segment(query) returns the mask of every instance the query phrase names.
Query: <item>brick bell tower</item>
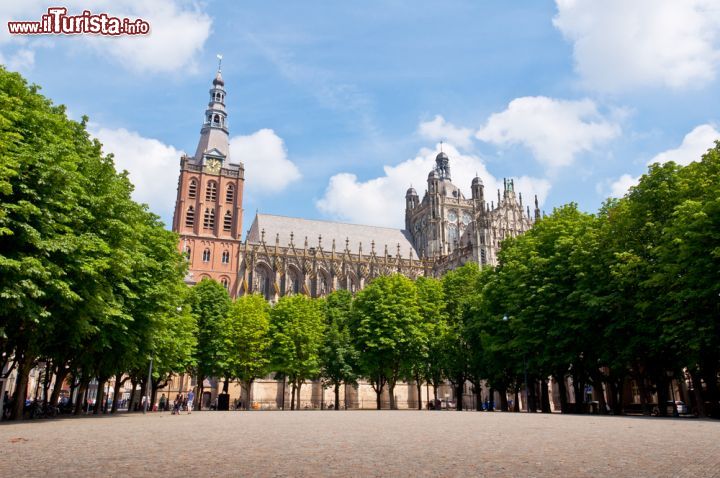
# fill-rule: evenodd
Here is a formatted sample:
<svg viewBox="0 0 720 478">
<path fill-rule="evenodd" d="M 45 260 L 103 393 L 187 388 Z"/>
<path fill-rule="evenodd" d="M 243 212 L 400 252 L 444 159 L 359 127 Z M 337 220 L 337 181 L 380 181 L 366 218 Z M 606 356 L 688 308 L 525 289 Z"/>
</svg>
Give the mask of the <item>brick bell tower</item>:
<svg viewBox="0 0 720 478">
<path fill-rule="evenodd" d="M 241 162 L 231 163 L 229 156 L 229 137 L 225 104 L 226 92 L 219 63 L 217 72 L 209 91 L 210 97 L 195 156 L 183 155 L 180 160 L 180 171 L 172 230 L 180 235 L 179 249 L 187 254 L 190 272 L 188 282 L 195 283 L 206 277 L 219 281 L 226 287 L 232 296 L 237 296 L 238 278 L 238 259 L 241 240 L 243 187 L 244 183 L 244 168 Z"/>
</svg>

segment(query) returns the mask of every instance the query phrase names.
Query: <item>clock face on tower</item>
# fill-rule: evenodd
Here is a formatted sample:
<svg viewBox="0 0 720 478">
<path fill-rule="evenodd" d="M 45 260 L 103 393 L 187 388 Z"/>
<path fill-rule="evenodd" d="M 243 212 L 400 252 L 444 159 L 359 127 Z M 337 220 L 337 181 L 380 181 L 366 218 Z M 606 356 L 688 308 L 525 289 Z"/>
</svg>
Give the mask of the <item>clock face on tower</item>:
<svg viewBox="0 0 720 478">
<path fill-rule="evenodd" d="M 221 166 L 221 162 L 217 159 L 212 158 L 214 159 L 208 159 L 206 162 L 206 166 L 209 171 L 209 172 L 216 173 L 220 171 Z"/>
<path fill-rule="evenodd" d="M 462 220 L 463 224 L 468 225 L 471 221 L 471 216 L 469 212 L 465 211 L 462 214 Z"/>
<path fill-rule="evenodd" d="M 454 210 L 450 210 L 448 214 L 448 218 L 450 222 L 456 222 L 458 218 L 457 214 Z"/>
</svg>

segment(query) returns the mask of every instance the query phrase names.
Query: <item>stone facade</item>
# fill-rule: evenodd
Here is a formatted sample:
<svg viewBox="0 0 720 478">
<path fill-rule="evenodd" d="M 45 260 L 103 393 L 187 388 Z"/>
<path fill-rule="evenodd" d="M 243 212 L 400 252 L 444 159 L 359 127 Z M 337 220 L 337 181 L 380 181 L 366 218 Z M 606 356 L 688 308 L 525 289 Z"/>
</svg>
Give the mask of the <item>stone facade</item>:
<svg viewBox="0 0 720 478">
<path fill-rule="evenodd" d="M 173 228 L 180 236 L 179 249 L 187 253 L 190 269 L 186 282 L 193 284 L 207 276 L 224 284 L 232 297 L 259 292 L 273 304 L 284 295 L 297 294 L 321 297 L 341 288 L 356 293 L 378 276 L 399 273 L 414 279 L 420 276 L 439 276 L 472 260 L 482 267 L 495 265 L 501 240 L 526 232 L 533 224 L 528 206 L 524 211 L 521 195 L 515 195 L 513 179 L 505 180 L 503 193 L 498 192 L 498 202 L 486 202 L 483 184 L 479 177 L 473 178 L 469 200 L 451 180 L 449 158 L 443 151 L 437 155 L 435 168 L 428 175 L 427 189 L 421 201 L 413 187 L 406 192 L 406 229 L 397 229 L 257 214 L 245 238 L 241 238 L 244 168 L 241 162 L 230 160 L 224 83 L 219 69 L 210 89 L 210 97 L 195 156 L 182 156 Z M 278 408 L 290 393 L 282 382 L 268 377 L 253 384 L 250 400 L 261 408 Z M 375 408 L 375 395 L 368 383 L 361 382 L 357 388 L 342 389 L 349 408 Z M 415 408 L 419 401 L 426 404 L 428 397 L 419 397 L 415 385 L 401 384 L 395 389 L 399 408 Z M 313 407 L 328 403 L 334 398 L 315 382 L 304 385 L 303 400 Z M 218 380 L 208 379 L 205 399 L 210 403 L 218 393 Z M 440 399 L 455 400 L 451 386 L 438 391 Z M 474 397 L 469 392 L 462 400 L 472 403 Z M 534 219 L 539 217 L 536 197 Z"/>
<path fill-rule="evenodd" d="M 180 171 L 172 230 L 180 234 L 179 248 L 187 254 L 191 272 L 186 280 L 192 284 L 206 277 L 222 282 L 233 295 L 237 295 L 238 277 L 238 260 L 241 247 L 242 219 L 242 204 L 244 180 L 244 169 L 242 165 L 230 163 L 228 141 L 227 116 L 225 110 L 225 91 L 222 76 L 219 70 L 213 82 L 197 149 L 194 156 L 183 156 L 180 160 Z"/>
</svg>

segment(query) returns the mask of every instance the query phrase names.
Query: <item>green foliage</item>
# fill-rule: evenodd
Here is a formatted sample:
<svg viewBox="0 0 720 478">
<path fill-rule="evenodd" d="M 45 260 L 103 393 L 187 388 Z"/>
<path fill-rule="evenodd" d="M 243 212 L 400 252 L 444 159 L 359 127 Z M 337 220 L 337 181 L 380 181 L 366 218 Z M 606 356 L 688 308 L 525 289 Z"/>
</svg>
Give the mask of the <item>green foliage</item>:
<svg viewBox="0 0 720 478">
<path fill-rule="evenodd" d="M 324 302 L 325 328 L 323 345 L 320 350 L 321 375 L 325 383 L 334 386 L 338 386 L 343 383 L 348 384 L 356 383 L 358 354 L 352 343 L 350 331 L 350 318 L 352 303 L 352 294 L 345 290 L 338 290 L 328 295 Z"/>
<path fill-rule="evenodd" d="M 270 334 L 272 338 L 271 365 L 273 370 L 289 378 L 291 382 L 300 383 L 307 379 L 317 377 L 320 373 L 320 350 L 323 344 L 323 335 L 325 327 L 323 306 L 320 300 L 312 299 L 302 295 L 283 296 L 270 312 Z"/>
<path fill-rule="evenodd" d="M 354 346 L 359 354 L 359 370 L 371 383 L 378 395 L 387 382 L 391 390 L 391 403 L 393 389 L 401 373 L 408 363 L 421 347 L 425 338 L 421 322 L 420 312 L 417 302 L 417 291 L 415 285 L 410 279 L 397 274 L 390 276 L 377 278 L 364 289 L 357 294 L 353 309 L 351 328 Z"/>
<path fill-rule="evenodd" d="M 229 376 L 239 379 L 247 384 L 266 374 L 270 363 L 269 353 L 271 344 L 269 311 L 270 307 L 262 295 L 254 294 L 237 298 L 230 307 L 222 332 L 227 355 L 228 369 L 231 373 Z"/>
<path fill-rule="evenodd" d="M 54 105 L 18 75 L 0 68 L 0 330 L 0 345 L 7 356 L 29 364 L 41 357 L 57 370 L 72 369 L 75 376 L 104 378 L 146 364 L 154 348 L 168 345 L 167 340 L 161 338 L 178 305 L 178 286 L 182 286 L 186 265 L 177 251 L 177 236 L 166 230 L 157 217 L 131 199 L 133 187 L 125 172 L 116 172 L 112 155 L 103 156 L 100 143 L 91 139 L 85 128 L 86 118 L 80 123 L 67 119 L 64 107 Z M 186 336 L 167 351 L 170 356 L 186 355 L 193 341 Z M 173 368 L 187 366 L 172 358 Z"/>
<path fill-rule="evenodd" d="M 202 378 L 214 376 L 227 377 L 232 376 L 231 357 L 223 332 L 231 303 L 230 298 L 225 288 L 215 280 L 205 278 L 192 288 L 189 301 L 198 328 L 197 345 L 195 356 L 196 370 L 198 377 Z"/>
</svg>

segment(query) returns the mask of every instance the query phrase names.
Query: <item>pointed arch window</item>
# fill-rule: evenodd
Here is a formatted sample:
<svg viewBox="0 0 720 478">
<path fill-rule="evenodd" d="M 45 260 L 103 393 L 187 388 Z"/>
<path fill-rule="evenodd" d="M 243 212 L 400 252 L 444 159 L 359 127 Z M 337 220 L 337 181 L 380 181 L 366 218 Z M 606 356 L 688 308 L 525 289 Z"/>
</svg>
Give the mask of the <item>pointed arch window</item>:
<svg viewBox="0 0 720 478">
<path fill-rule="evenodd" d="M 214 210 L 209 208 L 206 208 L 204 215 L 204 221 L 203 225 L 204 229 L 214 229 L 215 225 L 215 219 Z"/>
<path fill-rule="evenodd" d="M 193 206 L 189 206 L 186 213 L 185 222 L 186 227 L 192 227 L 194 226 L 195 216 L 195 211 Z"/>
<path fill-rule="evenodd" d="M 210 262 L 210 260 L 211 254 L 209 249 L 207 248 L 203 251 L 203 255 L 202 258 L 203 262 Z"/>
<path fill-rule="evenodd" d="M 226 190 L 226 202 L 228 203 L 232 203 L 234 199 L 234 186 L 233 184 L 229 184 Z"/>
<path fill-rule="evenodd" d="M 217 198 L 217 183 L 214 181 L 210 181 L 207 185 L 206 196 L 206 200 L 211 201 L 215 201 Z"/>
<path fill-rule="evenodd" d="M 230 255 L 229 251 L 225 250 L 222 254 L 222 263 L 224 264 L 228 264 L 230 261 Z"/>
<path fill-rule="evenodd" d="M 225 214 L 223 222 L 223 227 L 224 231 L 231 231 L 232 225 L 232 215 L 228 210 Z"/>
<path fill-rule="evenodd" d="M 229 290 L 229 281 L 227 278 L 223 277 L 222 279 L 221 277 L 221 283 L 226 290 Z"/>
<path fill-rule="evenodd" d="M 197 182 L 194 178 L 189 182 L 188 189 L 188 198 L 192 199 L 196 198 L 197 194 Z"/>
<path fill-rule="evenodd" d="M 191 252 L 192 252 L 190 247 L 188 246 L 185 247 L 185 252 L 186 260 L 190 261 L 191 256 Z"/>
</svg>

